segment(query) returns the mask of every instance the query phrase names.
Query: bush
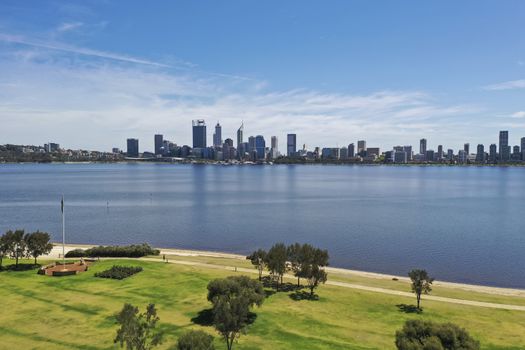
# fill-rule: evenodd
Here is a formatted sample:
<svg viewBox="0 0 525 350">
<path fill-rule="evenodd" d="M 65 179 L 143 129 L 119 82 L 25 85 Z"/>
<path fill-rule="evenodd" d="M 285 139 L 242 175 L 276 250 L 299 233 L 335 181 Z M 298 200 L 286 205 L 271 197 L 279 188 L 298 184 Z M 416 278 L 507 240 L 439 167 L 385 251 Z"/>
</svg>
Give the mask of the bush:
<svg viewBox="0 0 525 350">
<path fill-rule="evenodd" d="M 212 336 L 200 330 L 194 331 L 196 330 L 190 330 L 182 335 L 178 340 L 177 345 L 177 350 L 214 350 L 213 340 Z"/>
<path fill-rule="evenodd" d="M 129 257 L 136 258 L 145 256 L 150 255 L 159 255 L 160 251 L 144 243 L 139 245 L 117 246 L 100 246 L 91 248 L 84 250 L 80 249 L 76 249 L 71 251 L 66 254 L 66 257 Z"/>
<path fill-rule="evenodd" d="M 125 266 L 114 265 L 110 269 L 95 273 L 95 277 L 106 278 L 116 279 L 121 280 L 131 276 L 142 271 L 142 267 Z"/>
</svg>

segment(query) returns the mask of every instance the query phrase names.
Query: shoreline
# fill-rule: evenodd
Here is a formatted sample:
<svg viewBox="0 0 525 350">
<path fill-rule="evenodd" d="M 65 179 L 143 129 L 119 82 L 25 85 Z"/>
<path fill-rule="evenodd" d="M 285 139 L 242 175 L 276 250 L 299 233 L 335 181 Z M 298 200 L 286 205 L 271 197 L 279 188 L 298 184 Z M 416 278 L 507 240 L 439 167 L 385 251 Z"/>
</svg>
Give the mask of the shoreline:
<svg viewBox="0 0 525 350">
<path fill-rule="evenodd" d="M 516 297 L 521 297 L 525 298 L 525 289 L 489 286 L 456 282 L 440 281 L 436 280 L 433 284 L 434 287 L 438 287 L 483 293 L 493 295 Z M 183 257 L 210 257 L 246 261 L 246 256 L 239 254 L 223 252 L 203 250 L 182 249 L 178 248 L 164 248 L 154 247 L 160 251 L 160 255 L 173 255 Z M 373 279 L 390 280 L 396 279 L 408 283 L 411 281 L 408 277 L 381 273 L 357 270 L 335 267 L 326 267 L 325 270 L 329 273 L 345 276 L 355 276 L 369 278 Z M 76 249 L 86 249 L 98 246 L 90 244 L 66 244 L 65 249 L 66 253 L 71 250 Z M 62 252 L 61 244 L 53 242 L 54 247 L 51 253 L 45 256 L 46 257 L 57 259 Z"/>
</svg>

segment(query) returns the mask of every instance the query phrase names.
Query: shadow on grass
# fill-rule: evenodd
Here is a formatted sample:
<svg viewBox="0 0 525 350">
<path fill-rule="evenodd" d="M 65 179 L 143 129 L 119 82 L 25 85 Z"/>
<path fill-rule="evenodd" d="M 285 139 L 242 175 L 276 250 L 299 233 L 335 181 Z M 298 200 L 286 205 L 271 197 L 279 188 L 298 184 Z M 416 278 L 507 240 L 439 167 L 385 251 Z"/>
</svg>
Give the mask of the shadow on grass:
<svg viewBox="0 0 525 350">
<path fill-rule="evenodd" d="M 403 304 L 399 304 L 395 305 L 397 306 L 400 312 L 408 313 L 412 313 L 421 314 L 423 310 L 422 309 L 418 309 L 417 307 L 413 305 Z"/>
<path fill-rule="evenodd" d="M 195 324 L 202 326 L 213 326 L 213 310 L 211 309 L 205 309 L 198 312 L 197 316 L 191 318 L 191 321 Z M 248 314 L 248 318 L 247 323 L 250 324 L 254 323 L 257 317 L 257 313 L 249 312 Z"/>
<path fill-rule="evenodd" d="M 319 300 L 319 296 L 316 294 L 311 295 L 309 292 L 305 291 L 294 291 L 296 292 L 290 294 L 289 296 L 292 300 L 296 301 L 307 300 L 316 301 L 314 300 Z"/>
<path fill-rule="evenodd" d="M 17 266 L 13 264 L 5 266 L 0 267 L 0 271 L 27 271 L 37 269 L 41 267 L 41 265 L 39 264 L 35 264 L 19 263 L 18 266 Z"/>
<path fill-rule="evenodd" d="M 303 288 L 302 286 L 296 286 L 298 285 L 293 283 L 287 282 L 280 284 L 276 279 L 272 279 L 271 276 L 264 276 L 261 281 L 261 282 L 265 288 L 271 288 L 274 290 L 266 294 L 269 296 L 275 293 L 276 292 L 290 292 L 299 290 Z"/>
</svg>

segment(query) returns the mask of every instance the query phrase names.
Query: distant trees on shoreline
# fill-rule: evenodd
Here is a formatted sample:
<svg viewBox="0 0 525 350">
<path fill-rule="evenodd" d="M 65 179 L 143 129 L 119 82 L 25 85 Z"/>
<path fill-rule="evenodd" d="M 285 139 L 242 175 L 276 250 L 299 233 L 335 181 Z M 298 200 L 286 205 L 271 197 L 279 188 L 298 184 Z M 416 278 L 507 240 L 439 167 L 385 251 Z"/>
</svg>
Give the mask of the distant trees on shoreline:
<svg viewBox="0 0 525 350">
<path fill-rule="evenodd" d="M 3 258 L 8 257 L 15 259 L 15 267 L 18 268 L 20 258 L 34 258 L 34 263 L 36 266 L 38 257 L 47 254 L 52 250 L 53 246 L 50 242 L 50 235 L 45 232 L 35 231 L 37 232 L 27 233 L 23 230 L 14 230 L 16 231 L 9 230 L 0 237 L 0 269 L 2 268 Z"/>
</svg>

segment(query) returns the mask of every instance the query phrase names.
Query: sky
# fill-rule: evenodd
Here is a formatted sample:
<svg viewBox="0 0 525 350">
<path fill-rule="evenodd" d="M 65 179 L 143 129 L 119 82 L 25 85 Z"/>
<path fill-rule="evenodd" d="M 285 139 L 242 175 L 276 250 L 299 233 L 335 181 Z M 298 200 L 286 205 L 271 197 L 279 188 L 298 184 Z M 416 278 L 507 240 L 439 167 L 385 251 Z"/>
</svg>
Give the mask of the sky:
<svg viewBox="0 0 525 350">
<path fill-rule="evenodd" d="M 427 138 L 429 148 L 437 149 L 438 144 L 457 150 L 467 142 L 472 145 L 497 143 L 499 130 L 508 130 L 510 145 L 516 145 L 525 133 L 525 1 L 503 1 L 408 1 L 345 0 L 323 1 L 254 1 L 250 0 L 168 1 L 37 1 L 1 0 L 0 5 L 0 143 L 43 145 L 51 141 L 72 149 L 111 150 L 112 146 L 125 149 L 126 138 L 139 138 L 141 151 L 153 150 L 153 134 L 158 133 L 180 145 L 191 144 L 191 119 L 205 119 L 208 126 L 208 143 L 212 143 L 213 126 L 219 121 L 223 127 L 223 138 L 234 138 L 237 129 L 244 120 L 245 135 L 264 135 L 269 145 L 271 136 L 278 136 L 280 150 L 285 150 L 286 133 L 297 133 L 297 143 L 308 148 L 344 146 L 362 139 L 370 146 L 387 150 L 397 145 L 419 145 L 419 138 Z"/>
</svg>

